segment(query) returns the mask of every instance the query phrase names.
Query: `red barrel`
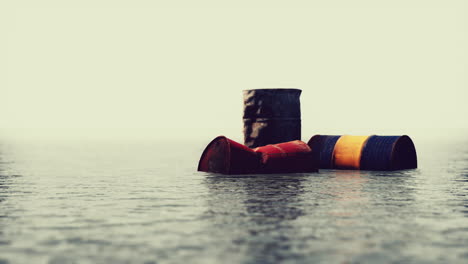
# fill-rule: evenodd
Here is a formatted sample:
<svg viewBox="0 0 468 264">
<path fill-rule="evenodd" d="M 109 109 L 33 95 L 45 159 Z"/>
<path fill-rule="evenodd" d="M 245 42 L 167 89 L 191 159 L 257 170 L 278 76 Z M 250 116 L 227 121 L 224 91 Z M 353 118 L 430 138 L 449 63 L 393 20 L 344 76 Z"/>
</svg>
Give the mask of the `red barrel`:
<svg viewBox="0 0 468 264">
<path fill-rule="evenodd" d="M 199 161 L 198 167 L 198 171 L 210 172 L 226 174 L 241 174 L 258 173 L 261 171 L 262 163 L 260 154 L 243 145 L 229 139 L 223 136 L 218 136 L 207 145 Z"/>
<path fill-rule="evenodd" d="M 299 140 L 290 141 L 290 142 L 268 145 L 261 147 L 255 148 L 254 151 L 262 154 L 262 162 L 263 166 L 262 171 L 264 173 L 291 173 L 312 172 L 316 172 L 318 171 L 316 163 L 315 164 L 311 148 L 306 143 Z"/>
</svg>

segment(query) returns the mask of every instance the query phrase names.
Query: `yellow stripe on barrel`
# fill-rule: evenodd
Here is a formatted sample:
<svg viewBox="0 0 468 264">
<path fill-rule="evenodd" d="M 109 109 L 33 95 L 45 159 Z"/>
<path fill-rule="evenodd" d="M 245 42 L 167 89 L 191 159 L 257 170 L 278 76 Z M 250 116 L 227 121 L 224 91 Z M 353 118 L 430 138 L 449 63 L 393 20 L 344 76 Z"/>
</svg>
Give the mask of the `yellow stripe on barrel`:
<svg viewBox="0 0 468 264">
<path fill-rule="evenodd" d="M 360 169 L 360 163 L 362 150 L 370 136 L 356 136 L 344 135 L 339 138 L 335 145 L 333 153 L 334 168 L 339 169 Z"/>
</svg>

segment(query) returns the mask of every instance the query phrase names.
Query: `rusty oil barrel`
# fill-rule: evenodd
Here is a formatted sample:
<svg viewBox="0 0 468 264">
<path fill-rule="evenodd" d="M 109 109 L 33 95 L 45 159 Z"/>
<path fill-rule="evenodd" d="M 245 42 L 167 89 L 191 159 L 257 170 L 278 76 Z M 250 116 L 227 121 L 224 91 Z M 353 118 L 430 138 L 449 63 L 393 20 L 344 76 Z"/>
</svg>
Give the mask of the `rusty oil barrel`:
<svg viewBox="0 0 468 264">
<path fill-rule="evenodd" d="M 318 167 L 314 161 L 311 149 L 306 143 L 299 140 L 292 141 L 278 144 L 273 144 L 255 148 L 254 151 L 262 154 L 262 173 L 295 173 L 316 172 L 318 171 Z"/>
<path fill-rule="evenodd" d="M 301 90 L 292 88 L 283 88 L 279 89 L 252 89 L 243 91 L 244 107 L 243 119 L 244 127 L 244 143 L 247 147 L 254 148 L 266 145 L 292 141 L 301 139 L 301 122 L 300 99 Z"/>
<path fill-rule="evenodd" d="M 409 136 L 404 135 L 400 136 L 352 136 L 348 135 L 338 136 L 316 135 L 309 140 L 308 144 L 311 148 L 315 159 L 318 163 L 320 169 L 349 169 L 372 170 L 382 170 L 384 171 L 391 170 L 412 169 L 417 168 L 417 156 L 414 144 Z"/>
<path fill-rule="evenodd" d="M 314 158 L 320 169 L 333 169 L 333 152 L 336 142 L 340 137 L 336 135 L 315 135 L 309 140 L 308 145 L 312 150 Z"/>
<path fill-rule="evenodd" d="M 198 171 L 210 172 L 226 174 L 241 174 L 258 173 L 261 169 L 261 155 L 255 152 L 251 149 L 241 144 L 222 136 L 218 136 L 208 144 L 201 156 L 198 166 Z"/>
</svg>

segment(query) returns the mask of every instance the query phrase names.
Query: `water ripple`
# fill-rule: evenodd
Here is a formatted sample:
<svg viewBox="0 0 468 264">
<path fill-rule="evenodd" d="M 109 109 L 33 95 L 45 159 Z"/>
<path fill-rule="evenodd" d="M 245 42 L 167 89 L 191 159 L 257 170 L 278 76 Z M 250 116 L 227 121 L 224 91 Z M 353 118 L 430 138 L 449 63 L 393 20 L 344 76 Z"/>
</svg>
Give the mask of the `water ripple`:
<svg viewBox="0 0 468 264">
<path fill-rule="evenodd" d="M 126 144 L 124 152 L 121 145 L 101 144 L 90 145 L 70 143 L 70 146 L 16 146 L 0 152 L 0 263 L 198 263 L 377 263 L 465 263 L 468 259 L 468 151 L 461 148 L 446 150 L 444 145 L 425 146 L 428 152 L 420 152 L 420 169 L 391 172 L 344 171 L 324 170 L 317 173 L 258 175 L 222 175 L 193 172 L 201 150 L 183 145 L 166 145 L 160 143 Z"/>
</svg>

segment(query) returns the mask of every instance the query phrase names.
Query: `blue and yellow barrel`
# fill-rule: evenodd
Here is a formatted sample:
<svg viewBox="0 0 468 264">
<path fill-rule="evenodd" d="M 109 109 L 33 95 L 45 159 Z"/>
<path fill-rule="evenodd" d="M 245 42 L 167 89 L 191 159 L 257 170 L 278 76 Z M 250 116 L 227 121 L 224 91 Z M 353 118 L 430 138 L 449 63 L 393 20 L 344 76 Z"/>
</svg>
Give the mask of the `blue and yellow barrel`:
<svg viewBox="0 0 468 264">
<path fill-rule="evenodd" d="M 344 135 L 340 136 L 332 135 L 315 135 L 309 140 L 308 144 L 312 150 L 314 158 L 319 165 L 319 169 L 341 169 L 364 170 L 393 170 L 412 169 L 417 168 L 417 157 L 415 147 L 411 138 L 405 135 L 399 136 L 378 136 L 374 135 L 368 136 L 360 136 Z"/>
</svg>

